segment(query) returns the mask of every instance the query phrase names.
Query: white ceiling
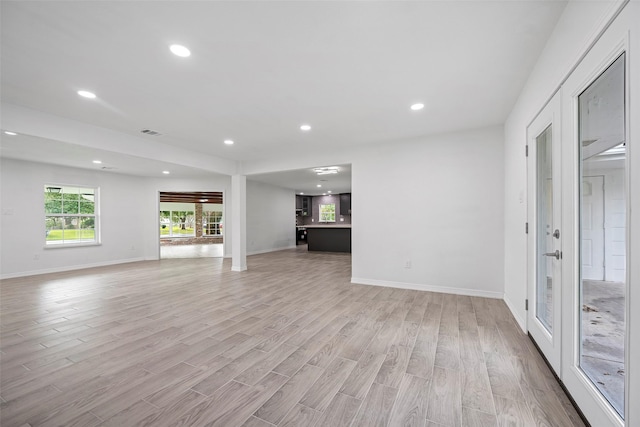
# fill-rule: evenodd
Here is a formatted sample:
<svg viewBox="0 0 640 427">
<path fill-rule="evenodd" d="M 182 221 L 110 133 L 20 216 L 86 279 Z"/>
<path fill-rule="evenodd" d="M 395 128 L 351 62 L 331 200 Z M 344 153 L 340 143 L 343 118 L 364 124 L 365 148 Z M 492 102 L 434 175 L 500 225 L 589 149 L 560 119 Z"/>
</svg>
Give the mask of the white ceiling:
<svg viewBox="0 0 640 427">
<path fill-rule="evenodd" d="M 284 156 L 333 151 L 503 123 L 566 3 L 562 1 L 415 1 L 337 2 L 313 1 L 200 2 L 182 1 L 31 2 L 1 1 L 1 94 L 3 104 L 26 108 L 149 141 L 241 163 L 275 160 Z M 65 160 L 68 166 L 88 167 L 83 156 L 96 147 L 72 149 L 64 144 L 83 144 L 51 138 L 49 145 L 30 137 L 20 141 L 3 136 L 1 156 L 34 160 L 35 155 L 53 162 Z M 191 49 L 191 58 L 178 58 L 167 50 L 171 43 L 182 43 Z M 153 161 L 128 172 L 126 165 L 117 171 L 146 175 L 158 172 Z M 80 89 L 94 91 L 99 98 L 90 101 L 75 94 Z M 106 147 L 113 155 L 114 166 L 128 154 Z M 139 134 L 144 127 L 161 132 L 162 136 L 150 137 Z M 426 107 L 416 113 L 408 108 L 415 102 L 423 102 Z M 303 122 L 313 126 L 306 134 L 298 129 Z M 308 168 L 300 175 L 286 175 L 286 180 L 302 179 Z M 45 150 L 65 152 L 65 156 L 49 156 Z M 222 144 L 229 137 L 236 142 L 232 147 Z M 280 179 L 264 175 L 265 183 Z"/>
</svg>

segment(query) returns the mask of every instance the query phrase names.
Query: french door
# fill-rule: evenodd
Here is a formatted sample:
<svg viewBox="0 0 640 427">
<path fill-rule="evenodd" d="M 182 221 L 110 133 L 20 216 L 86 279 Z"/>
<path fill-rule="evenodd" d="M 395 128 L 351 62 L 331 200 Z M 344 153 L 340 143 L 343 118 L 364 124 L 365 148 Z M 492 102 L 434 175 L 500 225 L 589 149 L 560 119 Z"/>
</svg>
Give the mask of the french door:
<svg viewBox="0 0 640 427">
<path fill-rule="evenodd" d="M 625 7 L 566 79 L 555 95 L 527 129 L 528 156 L 528 300 L 527 329 L 591 425 L 600 427 L 640 425 L 639 405 L 629 405 L 629 401 L 638 401 L 638 375 L 629 364 L 638 354 L 638 290 L 640 265 L 637 261 L 640 251 L 639 179 L 640 151 L 638 133 L 640 113 L 631 100 L 631 93 L 639 100 L 637 53 L 640 47 L 639 23 L 640 5 L 630 2 Z"/>
<path fill-rule="evenodd" d="M 559 377 L 561 373 L 561 298 L 562 260 L 561 203 L 562 198 L 561 161 L 561 145 L 560 95 L 559 91 L 527 129 L 527 143 L 528 161 L 527 167 L 529 188 L 528 219 L 528 317 L 527 322 L 529 332 Z"/>
<path fill-rule="evenodd" d="M 630 192 L 629 187 L 629 153 L 633 146 L 630 141 L 628 75 L 628 32 L 613 26 L 592 49 L 569 77 L 563 86 L 563 162 L 565 187 L 569 193 L 562 206 L 566 246 L 564 261 L 573 267 L 563 270 L 563 283 L 567 284 L 562 296 L 563 343 L 562 348 L 562 379 L 570 393 L 592 425 L 603 426 L 632 425 L 625 422 L 628 363 L 627 343 L 628 331 L 629 251 Z"/>
</svg>

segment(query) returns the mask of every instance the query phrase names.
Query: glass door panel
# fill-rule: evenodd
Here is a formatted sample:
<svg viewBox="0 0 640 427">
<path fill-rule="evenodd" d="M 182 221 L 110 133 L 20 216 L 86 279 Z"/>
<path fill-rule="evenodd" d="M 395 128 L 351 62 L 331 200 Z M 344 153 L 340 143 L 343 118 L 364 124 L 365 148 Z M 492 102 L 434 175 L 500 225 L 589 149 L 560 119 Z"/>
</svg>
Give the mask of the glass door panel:
<svg viewBox="0 0 640 427">
<path fill-rule="evenodd" d="M 607 400 L 620 416 L 624 418 L 625 350 L 625 311 L 627 211 L 626 188 L 627 143 L 625 136 L 625 54 L 619 57 L 578 96 L 579 140 L 579 165 L 580 201 L 579 206 L 580 232 L 579 325 L 579 366 L 596 388 Z"/>
<path fill-rule="evenodd" d="M 536 266 L 536 317 L 547 331 L 551 334 L 553 330 L 553 262 L 555 251 L 553 237 L 553 187 L 552 164 L 552 124 L 536 138 L 537 204 L 536 245 L 537 249 Z"/>
</svg>

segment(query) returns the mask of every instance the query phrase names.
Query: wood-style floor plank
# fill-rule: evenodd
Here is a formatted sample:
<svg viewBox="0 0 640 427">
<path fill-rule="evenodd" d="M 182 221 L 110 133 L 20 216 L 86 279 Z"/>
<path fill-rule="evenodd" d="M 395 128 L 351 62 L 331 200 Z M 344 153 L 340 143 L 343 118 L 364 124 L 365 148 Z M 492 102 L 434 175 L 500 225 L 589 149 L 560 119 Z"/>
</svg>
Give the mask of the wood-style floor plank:
<svg viewBox="0 0 640 427">
<path fill-rule="evenodd" d="M 426 422 L 428 397 L 430 386 L 429 380 L 422 378 L 406 374 L 401 382 L 397 398 L 390 417 L 389 425 L 423 427 Z"/>
<path fill-rule="evenodd" d="M 581 421 L 539 355 L 514 320 L 504 302 L 492 299 L 351 284 L 350 254 L 308 253 L 304 247 L 248 257 L 248 271 L 232 273 L 229 260 L 204 258 L 142 262 L 4 280 L 0 281 L 0 424 L 10 426 L 128 426 L 223 425 L 227 427 L 336 426 L 366 427 L 468 425 L 492 426 L 549 424 L 579 426 Z"/>
</svg>

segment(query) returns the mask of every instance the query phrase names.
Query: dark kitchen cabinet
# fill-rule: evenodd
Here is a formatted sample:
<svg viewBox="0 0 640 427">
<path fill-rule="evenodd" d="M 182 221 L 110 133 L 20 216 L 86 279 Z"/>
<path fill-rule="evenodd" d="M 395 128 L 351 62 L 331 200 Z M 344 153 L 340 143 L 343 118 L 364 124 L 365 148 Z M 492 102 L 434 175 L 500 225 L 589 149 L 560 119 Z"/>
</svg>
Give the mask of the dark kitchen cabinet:
<svg viewBox="0 0 640 427">
<path fill-rule="evenodd" d="M 312 216 L 312 197 L 310 196 L 303 196 L 301 197 L 302 201 L 302 216 Z"/>
<path fill-rule="evenodd" d="M 351 193 L 343 193 L 339 195 L 340 197 L 340 215 L 351 215 Z"/>
</svg>

